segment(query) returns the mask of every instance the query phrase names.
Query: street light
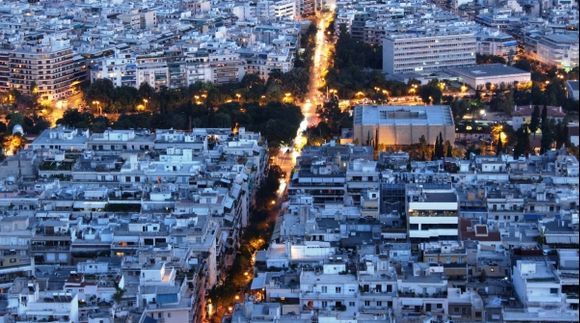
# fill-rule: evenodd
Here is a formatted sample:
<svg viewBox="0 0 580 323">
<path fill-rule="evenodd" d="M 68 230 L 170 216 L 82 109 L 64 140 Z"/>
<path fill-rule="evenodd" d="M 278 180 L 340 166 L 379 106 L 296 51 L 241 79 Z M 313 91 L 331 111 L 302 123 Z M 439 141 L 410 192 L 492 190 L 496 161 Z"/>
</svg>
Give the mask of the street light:
<svg viewBox="0 0 580 323">
<path fill-rule="evenodd" d="M 92 101 L 92 104 L 97 106 L 97 108 L 99 111 L 99 115 L 102 115 L 102 109 L 100 105 L 101 105 L 101 102 L 97 100 L 93 100 L 95 101 Z"/>
</svg>

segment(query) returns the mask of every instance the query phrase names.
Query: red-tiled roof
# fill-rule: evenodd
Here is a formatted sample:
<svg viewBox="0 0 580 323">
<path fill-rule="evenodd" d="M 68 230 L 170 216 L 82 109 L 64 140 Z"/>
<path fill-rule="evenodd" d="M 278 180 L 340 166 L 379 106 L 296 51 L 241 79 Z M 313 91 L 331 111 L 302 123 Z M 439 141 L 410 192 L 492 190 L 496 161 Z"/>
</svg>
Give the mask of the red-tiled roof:
<svg viewBox="0 0 580 323">
<path fill-rule="evenodd" d="M 488 225 L 475 223 L 472 219 L 467 219 L 461 218 L 459 223 L 460 235 L 461 240 L 487 241 L 501 241 L 501 237 L 499 231 L 490 231 L 487 226 Z"/>
</svg>

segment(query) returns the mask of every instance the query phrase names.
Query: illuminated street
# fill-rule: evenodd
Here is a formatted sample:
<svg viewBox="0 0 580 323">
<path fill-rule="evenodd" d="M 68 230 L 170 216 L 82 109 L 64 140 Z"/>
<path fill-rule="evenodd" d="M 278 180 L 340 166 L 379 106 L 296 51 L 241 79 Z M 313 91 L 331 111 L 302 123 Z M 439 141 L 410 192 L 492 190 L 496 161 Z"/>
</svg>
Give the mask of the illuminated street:
<svg viewBox="0 0 580 323">
<path fill-rule="evenodd" d="M 276 222 L 279 213 L 282 212 L 281 203 L 284 199 L 290 176 L 302 149 L 307 143 L 307 139 L 303 134 L 308 127 L 314 126 L 319 122 L 316 112 L 316 107 L 322 103 L 322 95 L 319 89 L 325 86 L 324 73 L 329 67 L 334 44 L 325 37 L 325 32 L 334 17 L 334 5 L 329 11 L 322 13 L 316 18 L 317 30 L 308 91 L 305 102 L 301 104 L 301 110 L 304 116 L 291 147 L 287 146 L 280 147 L 279 152 L 269 160 L 271 165 L 280 167 L 281 171 L 278 189 L 275 193 L 276 199 L 268 201 L 267 212 L 267 217 L 259 222 L 254 222 L 253 225 L 266 230 Z M 249 234 L 242 238 L 242 245 L 247 244 L 247 249 L 253 253 L 249 262 L 237 260 L 241 265 L 237 266 L 238 270 L 234 270 L 229 273 L 230 278 L 243 275 L 244 284 L 249 284 L 252 280 L 254 275 L 252 266 L 256 251 L 262 249 L 267 241 L 262 238 Z M 219 321 L 223 316 L 231 313 L 234 305 L 227 301 L 218 302 L 214 301 L 216 311 L 210 310 L 208 314 L 213 321 Z M 242 290 L 234 296 L 233 302 L 239 302 L 244 301 Z M 236 258 L 243 258 L 240 253 Z"/>
<path fill-rule="evenodd" d="M 331 23 L 334 18 L 335 4 L 330 4 L 328 10 L 319 14 L 316 20 L 317 27 L 317 31 L 315 39 L 315 45 L 310 76 L 309 89 L 306 99 L 301 105 L 301 109 L 304 119 L 301 123 L 296 136 L 293 142 L 293 147 L 282 147 L 272 163 L 280 167 L 285 175 L 285 179 L 281 179 L 281 188 L 279 191 L 279 196 L 283 195 L 290 176 L 291 172 L 302 149 L 307 143 L 307 139 L 304 135 L 305 130 L 309 127 L 317 125 L 319 121 L 316 112 L 316 107 L 323 103 L 322 96 L 320 89 L 326 85 L 324 78 L 326 72 L 332 62 L 331 58 L 334 51 L 334 43 L 325 36 L 325 31 Z"/>
</svg>

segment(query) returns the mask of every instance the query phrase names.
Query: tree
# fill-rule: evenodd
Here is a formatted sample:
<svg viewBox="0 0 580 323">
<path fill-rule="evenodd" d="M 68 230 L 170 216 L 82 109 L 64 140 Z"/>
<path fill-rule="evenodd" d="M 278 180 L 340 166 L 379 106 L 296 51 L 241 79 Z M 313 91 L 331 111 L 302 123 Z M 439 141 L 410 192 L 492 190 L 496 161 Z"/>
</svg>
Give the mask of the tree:
<svg viewBox="0 0 580 323">
<path fill-rule="evenodd" d="M 115 286 L 116 291 L 113 295 L 113 297 L 112 297 L 115 303 L 120 304 L 122 300 L 123 296 L 125 292 L 125 290 L 117 286 Z"/>
<path fill-rule="evenodd" d="M 94 101 L 96 103 L 94 104 L 106 109 L 111 105 L 113 97 L 115 92 L 115 88 L 111 80 L 107 79 L 97 79 L 89 85 L 87 89 L 85 89 L 84 94 L 84 98 L 87 103 L 92 105 Z"/>
<path fill-rule="evenodd" d="M 63 116 L 57 123 L 65 126 L 77 128 L 87 129 L 91 127 L 93 120 L 93 115 L 87 111 L 82 113 L 75 109 L 69 109 L 64 112 Z"/>
<path fill-rule="evenodd" d="M 477 54 L 476 57 L 476 63 L 479 64 L 490 64 L 495 63 L 506 64 L 506 60 L 503 57 L 494 55 L 485 55 Z"/>
<path fill-rule="evenodd" d="M 568 128 L 565 122 L 559 121 L 556 125 L 553 132 L 554 132 L 554 138 L 556 142 L 557 147 L 559 148 L 563 146 L 568 146 L 569 144 Z"/>
<path fill-rule="evenodd" d="M 427 84 L 420 87 L 419 90 L 419 95 L 424 103 L 437 104 L 441 104 L 442 92 L 439 86 L 439 82 L 436 78 Z"/>
<path fill-rule="evenodd" d="M 554 136 L 552 126 L 548 117 L 547 106 L 544 106 L 542 111 L 541 122 L 542 137 L 541 140 L 541 148 L 540 152 L 542 154 L 546 152 L 550 149 L 553 142 Z"/>
<path fill-rule="evenodd" d="M 452 146 L 450 142 L 448 141 L 446 141 L 446 157 L 453 157 L 452 148 Z"/>
<path fill-rule="evenodd" d="M 529 132 L 527 127 L 525 125 L 521 127 L 516 131 L 516 144 L 515 144 L 513 153 L 514 155 L 514 159 L 518 159 L 520 156 L 524 155 L 524 156 L 528 154 L 530 150 Z"/>
<path fill-rule="evenodd" d="M 503 151 L 503 144 L 500 136 L 497 141 L 496 143 L 495 152 L 497 156 L 501 155 Z"/>
<path fill-rule="evenodd" d="M 511 115 L 513 111 L 514 103 L 513 90 L 509 90 L 505 92 L 496 92 L 490 101 L 490 109 L 493 111 L 502 112 L 508 115 Z"/>
<path fill-rule="evenodd" d="M 547 107 L 545 104 L 542 110 L 541 119 L 541 129 L 543 130 L 548 124 L 548 116 Z"/>
<path fill-rule="evenodd" d="M 554 136 L 552 128 L 552 124 L 547 123 L 546 124 L 542 129 L 541 148 L 540 153 L 543 154 L 548 151 L 551 147 L 554 140 Z"/>
<path fill-rule="evenodd" d="M 440 159 L 444 157 L 444 144 L 443 139 L 441 131 L 436 139 L 434 150 L 432 156 L 434 157 L 431 159 L 436 160 Z"/>
<path fill-rule="evenodd" d="M 538 129 L 540 125 L 540 113 L 539 106 L 537 105 L 535 105 L 532 114 L 530 123 L 529 128 L 533 135 L 534 134 L 535 134 Z"/>
</svg>

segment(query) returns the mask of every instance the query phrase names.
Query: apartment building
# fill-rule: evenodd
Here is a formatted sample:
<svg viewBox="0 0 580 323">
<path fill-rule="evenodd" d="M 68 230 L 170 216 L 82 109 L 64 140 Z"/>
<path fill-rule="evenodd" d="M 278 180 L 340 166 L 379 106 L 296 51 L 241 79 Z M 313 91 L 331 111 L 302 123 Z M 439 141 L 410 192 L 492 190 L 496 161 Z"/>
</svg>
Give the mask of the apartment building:
<svg viewBox="0 0 580 323">
<path fill-rule="evenodd" d="M 447 68 L 471 65 L 475 64 L 475 55 L 477 51 L 477 41 L 474 33 L 470 31 L 463 31 L 442 30 L 415 34 L 393 34 L 386 37 L 383 41 L 383 72 L 392 75 L 411 73 L 427 74 Z"/>
<path fill-rule="evenodd" d="M 139 85 L 136 78 L 137 65 L 136 60 L 129 55 L 124 55 L 120 54 L 114 57 L 106 57 L 101 62 L 90 65 L 90 81 L 93 82 L 98 79 L 108 79 L 112 81 L 113 85 L 117 87 L 122 86 L 138 87 Z"/>
<path fill-rule="evenodd" d="M 538 60 L 545 64 L 556 66 L 559 68 L 568 69 L 572 69 L 578 66 L 579 57 L 578 50 L 578 34 L 551 34 L 549 35 L 545 35 L 538 39 L 536 47 L 537 56 Z"/>
<path fill-rule="evenodd" d="M 142 9 L 134 9 L 129 12 L 121 14 L 119 17 L 122 22 L 127 25 L 131 28 L 136 29 L 148 29 L 154 27 L 158 24 L 156 11 L 152 10 Z"/>
<path fill-rule="evenodd" d="M 458 200 L 456 191 L 452 188 L 432 188 L 413 185 L 407 186 L 407 213 L 409 237 L 413 240 L 427 240 L 432 239 L 453 240 L 457 240 L 458 234 Z"/>
<path fill-rule="evenodd" d="M 296 18 L 299 13 L 299 8 L 297 8 L 297 1 L 293 0 L 259 0 L 256 5 L 256 14 L 259 19 L 264 20 L 292 20 Z"/>
<path fill-rule="evenodd" d="M 477 53 L 481 55 L 490 55 L 499 56 L 507 59 L 516 55 L 517 51 L 517 42 L 512 36 L 499 31 L 489 32 L 487 30 L 477 34 Z"/>
<path fill-rule="evenodd" d="M 5 67 L 0 69 L 0 90 L 5 92 L 14 89 L 27 93 L 37 95 L 43 101 L 49 103 L 67 99 L 74 94 L 79 92 L 81 82 L 85 80 L 87 71 L 83 59 L 75 53 L 69 39 L 61 34 L 55 34 L 45 35 L 41 34 L 36 36 L 29 36 L 26 41 L 14 46 L 0 49 L 0 65 Z"/>
</svg>

